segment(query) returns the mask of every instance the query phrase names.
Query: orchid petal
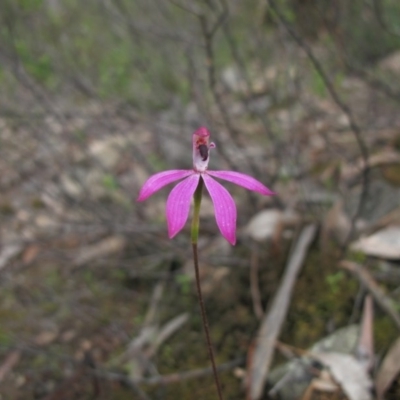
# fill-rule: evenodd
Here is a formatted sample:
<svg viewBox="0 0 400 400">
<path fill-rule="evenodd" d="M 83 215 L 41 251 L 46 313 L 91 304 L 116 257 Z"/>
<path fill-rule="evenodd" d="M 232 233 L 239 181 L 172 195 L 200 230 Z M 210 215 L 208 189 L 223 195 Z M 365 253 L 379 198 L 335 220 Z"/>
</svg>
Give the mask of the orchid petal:
<svg viewBox="0 0 400 400">
<path fill-rule="evenodd" d="M 273 192 L 257 180 L 250 176 L 242 173 L 231 171 L 209 171 L 208 169 L 207 174 L 212 176 L 218 178 L 228 181 L 243 187 L 249 190 L 258 192 L 259 193 L 268 196 L 276 194 Z"/>
<path fill-rule="evenodd" d="M 186 177 L 194 173 L 192 170 L 167 170 L 169 171 L 164 171 L 151 176 L 145 183 L 141 189 L 138 197 L 137 201 L 143 201 L 165 186 L 175 181 Z"/>
<path fill-rule="evenodd" d="M 222 235 L 233 245 L 236 243 L 236 215 L 237 215 L 235 202 L 229 193 L 222 185 L 206 174 L 201 174 L 214 205 L 216 221 Z"/>
<path fill-rule="evenodd" d="M 191 173 L 193 174 L 174 187 L 168 197 L 166 205 L 166 212 L 169 238 L 173 238 L 184 226 L 188 218 L 191 200 L 196 189 L 200 178 L 199 174 Z"/>
</svg>

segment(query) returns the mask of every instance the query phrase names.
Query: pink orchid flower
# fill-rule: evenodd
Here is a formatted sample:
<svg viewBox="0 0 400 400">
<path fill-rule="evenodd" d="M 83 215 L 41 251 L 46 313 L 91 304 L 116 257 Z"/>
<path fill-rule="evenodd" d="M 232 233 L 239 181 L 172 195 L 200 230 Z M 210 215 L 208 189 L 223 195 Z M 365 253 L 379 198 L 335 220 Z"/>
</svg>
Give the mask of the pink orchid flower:
<svg viewBox="0 0 400 400">
<path fill-rule="evenodd" d="M 198 185 L 200 179 L 202 179 L 210 195 L 214 206 L 216 222 L 222 235 L 233 245 L 236 243 L 236 222 L 237 214 L 235 202 L 227 190 L 213 178 L 217 178 L 234 183 L 247 189 L 268 196 L 275 194 L 260 182 L 248 175 L 232 171 L 208 171 L 210 149 L 215 147 L 215 143 L 209 142 L 210 134 L 206 127 L 201 127 L 193 133 L 193 170 L 169 170 L 158 173 L 150 177 L 141 188 L 137 201 L 143 201 L 165 186 L 177 180 L 184 179 L 173 188 L 168 197 L 166 205 L 166 213 L 169 238 L 173 238 L 176 234 L 182 230 L 188 218 L 191 200 Z"/>
</svg>

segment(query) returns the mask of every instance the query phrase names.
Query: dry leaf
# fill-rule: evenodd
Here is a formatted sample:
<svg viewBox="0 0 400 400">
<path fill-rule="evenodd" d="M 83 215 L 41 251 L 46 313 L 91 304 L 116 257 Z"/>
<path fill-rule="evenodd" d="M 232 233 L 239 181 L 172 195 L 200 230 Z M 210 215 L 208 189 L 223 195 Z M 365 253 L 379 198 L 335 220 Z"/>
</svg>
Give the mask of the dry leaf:
<svg viewBox="0 0 400 400">
<path fill-rule="evenodd" d="M 374 316 L 373 313 L 373 298 L 369 293 L 365 298 L 362 318 L 361 331 L 360 337 L 358 343 L 356 350 L 356 355 L 357 359 L 364 367 L 367 371 L 371 371 L 373 367 L 374 363 L 374 348 L 373 325 Z"/>
<path fill-rule="evenodd" d="M 358 241 L 351 246 L 352 249 L 360 251 L 366 254 L 366 255 L 380 257 L 386 259 L 400 259 L 400 226 L 392 226 L 385 229 L 379 231 L 370 236 L 359 239 Z"/>
<path fill-rule="evenodd" d="M 14 350 L 6 356 L 5 360 L 3 362 L 0 366 L 0 382 L 1 382 L 5 379 L 6 375 L 10 372 L 19 361 L 21 356 L 21 354 L 20 350 Z"/>
<path fill-rule="evenodd" d="M 347 354 L 331 352 L 311 352 L 310 356 L 325 365 L 330 371 L 334 379 L 341 387 L 344 392 L 350 400 L 372 400 L 371 390 L 373 386 L 372 380 L 371 379 L 365 370 L 364 366 L 360 363 L 352 356 Z"/>
<path fill-rule="evenodd" d="M 400 336 L 391 347 L 388 351 L 381 365 L 376 378 L 376 390 L 378 399 L 382 400 L 384 395 L 386 391 L 394 380 L 400 373 Z"/>
<path fill-rule="evenodd" d="M 302 396 L 301 400 L 309 400 L 313 398 L 313 393 L 316 391 L 327 393 L 335 393 L 341 388 L 337 384 L 333 379 L 330 373 L 326 370 L 322 370 L 320 375 L 318 378 L 314 378 L 310 383 L 310 384 Z"/>
<path fill-rule="evenodd" d="M 56 331 L 52 331 L 48 330 L 50 331 L 44 331 L 40 333 L 35 337 L 34 341 L 36 345 L 41 346 L 47 345 L 54 341 L 58 335 L 58 332 Z"/>
<path fill-rule="evenodd" d="M 34 244 L 29 246 L 24 250 L 22 257 L 22 260 L 25 265 L 29 264 L 33 261 L 34 261 L 38 254 L 40 250 L 40 246 Z"/>
<path fill-rule="evenodd" d="M 75 259 L 74 264 L 76 267 L 81 266 L 91 261 L 106 257 L 119 252 L 123 250 L 127 242 L 125 238 L 121 236 L 111 236 L 95 244 L 82 248 Z"/>
<path fill-rule="evenodd" d="M 0 252 L 0 269 L 4 268 L 12 258 L 13 258 L 19 254 L 22 248 L 22 244 L 9 244 L 7 245 L 3 245 L 3 247 Z"/>
</svg>

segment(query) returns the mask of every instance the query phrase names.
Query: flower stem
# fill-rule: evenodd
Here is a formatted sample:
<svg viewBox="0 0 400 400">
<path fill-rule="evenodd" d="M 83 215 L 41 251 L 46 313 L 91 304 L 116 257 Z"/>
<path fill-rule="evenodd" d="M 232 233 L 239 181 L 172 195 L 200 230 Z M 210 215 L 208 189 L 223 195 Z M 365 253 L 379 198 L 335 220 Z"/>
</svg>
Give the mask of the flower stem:
<svg viewBox="0 0 400 400">
<path fill-rule="evenodd" d="M 199 232 L 199 215 L 201 203 L 203 185 L 204 185 L 203 181 L 201 178 L 194 194 L 194 211 L 191 230 L 192 245 L 195 271 L 197 292 L 204 330 L 207 342 L 208 351 L 213 371 L 214 378 L 219 400 L 223 400 L 221 386 L 217 371 L 215 359 L 210 337 L 209 326 L 207 318 L 201 289 L 198 256 L 198 249 L 197 245 Z"/>
<path fill-rule="evenodd" d="M 204 179 L 200 178 L 199 182 L 194 194 L 194 211 L 191 229 L 191 236 L 192 244 L 197 244 L 198 240 L 199 230 L 199 216 L 202 197 L 202 191 L 204 184 L 203 180 Z"/>
</svg>

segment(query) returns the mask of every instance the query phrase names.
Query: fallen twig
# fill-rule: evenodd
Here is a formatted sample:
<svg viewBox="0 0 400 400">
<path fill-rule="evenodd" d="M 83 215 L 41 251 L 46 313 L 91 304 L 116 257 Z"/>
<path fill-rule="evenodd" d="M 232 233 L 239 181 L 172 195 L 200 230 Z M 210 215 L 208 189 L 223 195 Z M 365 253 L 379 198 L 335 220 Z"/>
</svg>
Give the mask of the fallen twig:
<svg viewBox="0 0 400 400">
<path fill-rule="evenodd" d="M 283 280 L 274 298 L 268 314 L 264 318 L 257 337 L 254 353 L 249 362 L 248 397 L 252 400 L 259 399 L 262 394 L 262 390 L 267 377 L 274 353 L 275 345 L 276 340 L 279 334 L 288 309 L 293 287 L 306 255 L 309 247 L 316 233 L 316 225 L 308 225 L 302 231 L 288 262 Z"/>
<path fill-rule="evenodd" d="M 0 366 L 0 383 L 4 380 L 8 373 L 12 371 L 12 369 L 16 366 L 19 361 L 21 357 L 21 351 L 19 350 L 14 350 L 6 356 L 4 360 Z"/>
<path fill-rule="evenodd" d="M 121 382 L 130 386 L 133 385 L 135 386 L 141 384 L 152 386 L 173 384 L 181 382 L 185 380 L 198 378 L 210 375 L 212 375 L 213 371 L 211 367 L 207 367 L 209 368 L 197 369 L 179 373 L 175 373 L 167 375 L 161 375 L 148 378 L 141 378 L 133 380 L 125 375 L 117 373 L 105 371 L 93 370 L 93 373 L 101 377 Z M 242 356 L 234 360 L 218 365 L 216 368 L 218 372 L 223 372 L 228 371 L 243 364 L 245 360 Z"/>
<path fill-rule="evenodd" d="M 188 321 L 189 317 L 189 313 L 182 313 L 172 319 L 163 326 L 159 331 L 154 341 L 150 346 L 150 347 L 147 351 L 147 357 L 153 357 L 156 353 L 159 347 L 171 336 L 184 324 Z"/>
<path fill-rule="evenodd" d="M 164 292 L 165 285 L 166 284 L 162 281 L 155 285 L 147 312 L 144 321 L 144 326 L 149 326 L 155 323 L 158 313 L 161 300 Z"/>
<path fill-rule="evenodd" d="M 369 272 L 362 266 L 354 262 L 348 261 L 343 261 L 340 263 L 340 267 L 352 273 L 367 289 L 372 295 L 379 306 L 391 317 L 393 321 L 396 325 L 399 330 L 400 328 L 400 316 L 395 307 L 394 303 L 384 292 Z"/>
<path fill-rule="evenodd" d="M 259 267 L 259 263 L 257 247 L 254 245 L 253 249 L 250 262 L 250 288 L 253 305 L 254 312 L 257 318 L 260 319 L 262 318 L 264 314 L 261 301 L 261 297 L 259 287 L 258 273 Z"/>
</svg>

